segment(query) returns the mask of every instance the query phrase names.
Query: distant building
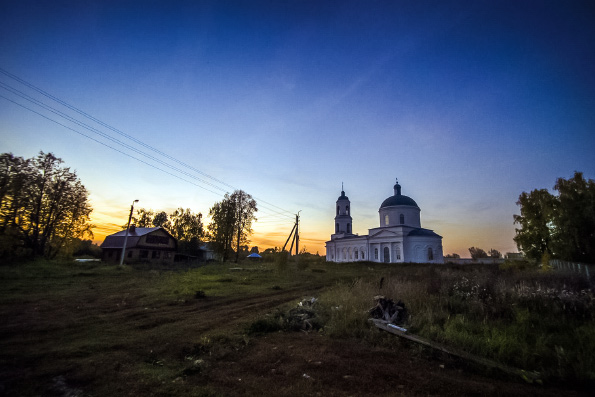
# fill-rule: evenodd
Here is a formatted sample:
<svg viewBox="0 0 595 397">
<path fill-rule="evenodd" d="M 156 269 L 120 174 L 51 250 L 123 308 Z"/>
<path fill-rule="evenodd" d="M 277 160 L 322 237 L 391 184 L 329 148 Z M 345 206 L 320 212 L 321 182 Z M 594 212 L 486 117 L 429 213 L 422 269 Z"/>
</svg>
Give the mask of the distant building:
<svg viewBox="0 0 595 397">
<path fill-rule="evenodd" d="M 360 236 L 353 234 L 352 218 L 350 211 L 350 201 L 343 190 L 336 203 L 335 233 L 331 235 L 331 240 L 326 242 L 326 261 L 341 262 L 364 261 L 395 263 L 411 262 L 426 263 L 444 263 L 442 243 L 442 237 L 431 230 L 421 228 L 420 215 L 421 210 L 415 201 L 409 197 L 401 194 L 401 187 L 398 182 L 394 186 L 394 194 L 383 201 L 379 209 L 380 226 L 369 230 L 369 234 Z"/>
<path fill-rule="evenodd" d="M 125 261 L 129 262 L 148 262 L 173 263 L 178 244 L 176 239 L 162 227 L 144 228 L 137 228 L 131 224 L 126 243 Z M 102 253 L 102 260 L 109 262 L 119 262 L 120 260 L 126 234 L 126 229 L 106 237 L 104 241 L 101 245 Z"/>
</svg>

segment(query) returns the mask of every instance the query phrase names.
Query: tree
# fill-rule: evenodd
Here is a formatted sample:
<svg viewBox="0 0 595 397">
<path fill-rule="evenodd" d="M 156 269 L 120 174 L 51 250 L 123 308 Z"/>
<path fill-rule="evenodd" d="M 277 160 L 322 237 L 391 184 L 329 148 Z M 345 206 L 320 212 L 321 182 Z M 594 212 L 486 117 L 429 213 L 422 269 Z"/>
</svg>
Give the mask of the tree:
<svg viewBox="0 0 595 397">
<path fill-rule="evenodd" d="M 520 229 L 515 229 L 516 236 L 513 238 L 517 245 L 518 249 L 524 253 L 526 257 L 536 260 L 540 260 L 545 253 L 551 254 L 551 246 L 552 236 L 554 232 L 554 207 L 555 197 L 549 193 L 546 189 L 532 190 L 528 195 L 525 191 L 520 195 L 517 203 L 521 208 L 521 215 L 514 215 L 514 223 L 520 224 Z"/>
<path fill-rule="evenodd" d="M 472 259 L 486 258 L 489 256 L 488 255 L 483 249 L 474 247 L 472 247 L 468 249 Z"/>
<path fill-rule="evenodd" d="M 456 253 L 452 253 L 454 254 L 449 254 L 443 257 L 446 258 L 459 259 L 460 257 L 460 255 Z"/>
<path fill-rule="evenodd" d="M 75 173 L 67 167 L 61 167 L 63 161 L 52 154 L 40 152 L 37 157 L 25 160 L 9 153 L 0 155 L 0 217 L 1 255 L 41 255 L 52 258 L 74 243 L 75 239 L 87 236 L 92 237 L 91 226 L 88 221 L 92 210 L 88 201 L 88 193 Z"/>
<path fill-rule="evenodd" d="M 554 189 L 559 192 L 554 208 L 554 214 L 555 232 L 552 244 L 552 249 L 554 256 L 570 261 L 595 263 L 595 180 L 586 181 L 581 172 L 575 172 L 573 178 L 566 180 L 562 178 L 558 178 Z"/>
<path fill-rule="evenodd" d="M 497 250 L 493 249 L 490 249 L 488 253 L 489 255 L 489 257 L 497 259 L 502 258 L 502 254 Z"/>
<path fill-rule="evenodd" d="M 199 250 L 200 242 L 204 235 L 204 230 L 201 213 L 193 213 L 188 207 L 185 211 L 181 206 L 170 215 L 170 222 L 168 222 L 169 229 L 171 233 L 179 242 L 179 248 L 181 252 L 193 255 L 197 255 Z"/>
<path fill-rule="evenodd" d="M 536 260 L 540 260 L 545 256 L 571 261 L 595 263 L 595 180 L 585 180 L 582 172 L 575 172 L 573 178 L 566 180 L 562 178 L 558 178 L 554 187 L 559 193 L 557 196 L 550 194 L 546 189 L 534 190 L 528 194 L 524 192 L 520 195 L 517 205 L 521 206 L 521 215 L 514 215 L 514 222 L 521 226 L 516 231 L 515 241 L 519 250 L 523 252 L 526 257 Z"/>
<path fill-rule="evenodd" d="M 141 227 L 143 228 L 152 227 L 154 213 L 152 209 L 147 210 L 143 208 L 137 210 L 137 215 L 134 219 L 136 227 Z"/>
<path fill-rule="evenodd" d="M 232 246 L 236 246 L 236 261 L 239 259 L 240 245 L 247 245 L 249 242 L 248 236 L 252 233 L 251 225 L 256 218 L 254 214 L 257 210 L 257 205 L 255 200 L 248 194 L 241 190 L 237 190 L 231 195 L 226 193 L 222 201 L 214 204 L 209 213 L 211 221 L 208 227 L 210 233 L 210 237 L 215 246 L 216 250 L 221 254 L 223 261 L 226 261 L 233 250 Z"/>
<path fill-rule="evenodd" d="M 153 217 L 152 223 L 154 227 L 162 227 L 169 230 L 171 228 L 171 224 L 168 217 L 167 213 L 164 211 L 160 211 L 162 212 L 157 213 L 154 218 Z"/>
</svg>

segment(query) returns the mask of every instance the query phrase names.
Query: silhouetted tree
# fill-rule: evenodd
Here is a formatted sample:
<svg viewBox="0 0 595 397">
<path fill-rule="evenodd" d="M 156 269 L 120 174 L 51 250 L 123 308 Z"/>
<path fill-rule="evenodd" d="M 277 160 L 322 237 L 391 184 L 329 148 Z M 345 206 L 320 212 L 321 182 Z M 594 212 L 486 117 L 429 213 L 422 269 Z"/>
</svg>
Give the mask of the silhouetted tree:
<svg viewBox="0 0 595 397">
<path fill-rule="evenodd" d="M 211 240 L 214 244 L 216 249 L 221 255 L 223 261 L 227 260 L 235 245 L 236 249 L 236 261 L 240 251 L 240 245 L 246 245 L 250 242 L 248 238 L 252 231 L 251 226 L 253 221 L 256 220 L 254 214 L 257 210 L 256 201 L 248 194 L 240 190 L 236 190 L 232 195 L 226 194 L 221 202 L 216 203 L 210 210 L 211 222 L 208 227 Z"/>
<path fill-rule="evenodd" d="M 472 247 L 468 249 L 472 259 L 486 258 L 489 256 L 488 255 L 483 249 L 474 247 Z"/>
<path fill-rule="evenodd" d="M 488 253 L 490 258 L 495 258 L 497 259 L 502 257 L 502 255 L 499 251 L 494 249 L 490 249 Z"/>
<path fill-rule="evenodd" d="M 152 222 L 153 226 L 158 227 L 162 227 L 168 230 L 171 228 L 171 224 L 168 217 L 167 213 L 164 211 L 160 211 L 162 212 L 157 213 L 153 219 Z"/>
<path fill-rule="evenodd" d="M 54 257 L 66 247 L 72 244 L 76 238 L 88 236 L 92 237 L 91 227 L 89 217 L 92 210 L 88 201 L 88 193 L 74 172 L 67 167 L 61 167 L 63 161 L 52 154 L 40 152 L 37 157 L 26 160 L 8 153 L 0 154 L 0 256 L 19 255 L 42 255 L 50 258 Z"/>
</svg>

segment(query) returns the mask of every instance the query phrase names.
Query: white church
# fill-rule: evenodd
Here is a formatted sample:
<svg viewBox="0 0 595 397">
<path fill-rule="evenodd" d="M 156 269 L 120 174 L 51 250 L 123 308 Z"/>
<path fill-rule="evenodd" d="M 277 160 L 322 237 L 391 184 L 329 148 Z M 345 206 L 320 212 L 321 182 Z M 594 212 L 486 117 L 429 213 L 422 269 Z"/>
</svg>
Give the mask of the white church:
<svg viewBox="0 0 595 397">
<path fill-rule="evenodd" d="M 398 263 L 408 262 L 425 263 L 444 263 L 443 256 L 442 237 L 431 230 L 422 228 L 420 220 L 421 209 L 413 199 L 401 194 L 401 187 L 398 182 L 394 186 L 394 194 L 383 201 L 379 209 L 380 226 L 369 230 L 369 235 L 357 235 L 353 233 L 350 201 L 343 190 L 336 203 L 335 233 L 331 235 L 331 240 L 326 242 L 326 261 L 338 262 L 369 261 L 375 262 Z"/>
</svg>

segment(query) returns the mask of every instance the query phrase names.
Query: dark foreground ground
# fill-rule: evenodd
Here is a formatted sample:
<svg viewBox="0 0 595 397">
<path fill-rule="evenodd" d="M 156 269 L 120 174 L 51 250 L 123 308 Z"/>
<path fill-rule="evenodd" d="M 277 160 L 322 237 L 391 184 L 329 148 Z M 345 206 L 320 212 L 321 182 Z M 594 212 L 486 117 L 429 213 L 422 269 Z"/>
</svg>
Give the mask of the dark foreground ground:
<svg viewBox="0 0 595 397">
<path fill-rule="evenodd" d="M 298 276 L 281 279 L 268 273 L 252 276 L 231 267 L 214 271 L 200 270 L 174 272 L 103 269 L 47 268 L 42 272 L 2 268 L 0 291 L 0 396 L 143 396 L 147 395 L 232 396 L 391 396 L 395 395 L 478 396 L 559 396 L 590 395 L 582 385 L 531 384 L 472 366 L 405 341 L 390 343 L 390 347 L 355 339 L 332 339 L 321 332 L 275 332 L 258 335 L 245 333 L 249 324 L 279 307 L 294 303 L 306 296 L 314 296 L 335 280 L 329 276 L 303 272 Z M 190 293 L 200 287 L 207 297 Z"/>
</svg>

